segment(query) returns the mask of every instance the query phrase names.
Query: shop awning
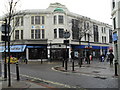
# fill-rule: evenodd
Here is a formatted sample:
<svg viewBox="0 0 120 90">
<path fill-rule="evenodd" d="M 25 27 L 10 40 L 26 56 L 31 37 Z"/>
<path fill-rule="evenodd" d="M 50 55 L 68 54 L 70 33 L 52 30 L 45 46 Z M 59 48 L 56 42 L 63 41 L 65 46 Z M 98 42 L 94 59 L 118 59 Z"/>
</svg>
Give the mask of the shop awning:
<svg viewBox="0 0 120 90">
<path fill-rule="evenodd" d="M 26 45 L 13 45 L 11 46 L 10 47 L 10 52 L 24 52 L 24 51 L 26 47 Z M 0 52 L 4 52 L 5 51 L 5 47 L 4 46 L 0 46 Z M 6 48 L 6 52 L 8 52 L 8 45 Z"/>
</svg>

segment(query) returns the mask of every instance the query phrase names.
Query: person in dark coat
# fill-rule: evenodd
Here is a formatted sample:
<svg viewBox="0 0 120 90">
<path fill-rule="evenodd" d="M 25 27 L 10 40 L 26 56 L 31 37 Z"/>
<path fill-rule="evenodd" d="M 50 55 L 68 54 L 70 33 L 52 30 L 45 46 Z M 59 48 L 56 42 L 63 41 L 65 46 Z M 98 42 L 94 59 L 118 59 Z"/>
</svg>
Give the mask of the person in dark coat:
<svg viewBox="0 0 120 90">
<path fill-rule="evenodd" d="M 108 57 L 110 61 L 110 65 L 114 64 L 113 63 L 114 56 L 111 51 L 109 55 L 108 56 Z"/>
<path fill-rule="evenodd" d="M 74 52 L 72 50 L 71 54 L 71 58 L 74 59 Z"/>
</svg>

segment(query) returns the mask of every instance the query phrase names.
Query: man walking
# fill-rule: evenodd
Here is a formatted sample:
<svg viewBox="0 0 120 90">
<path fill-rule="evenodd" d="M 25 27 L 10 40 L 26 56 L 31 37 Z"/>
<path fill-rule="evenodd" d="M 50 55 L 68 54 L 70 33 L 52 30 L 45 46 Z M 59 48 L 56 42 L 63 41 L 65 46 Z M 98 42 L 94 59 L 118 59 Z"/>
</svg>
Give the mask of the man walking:
<svg viewBox="0 0 120 90">
<path fill-rule="evenodd" d="M 108 57 L 110 61 L 110 65 L 113 65 L 114 54 L 113 56 L 112 52 L 110 52 L 110 55 L 109 53 Z"/>
</svg>

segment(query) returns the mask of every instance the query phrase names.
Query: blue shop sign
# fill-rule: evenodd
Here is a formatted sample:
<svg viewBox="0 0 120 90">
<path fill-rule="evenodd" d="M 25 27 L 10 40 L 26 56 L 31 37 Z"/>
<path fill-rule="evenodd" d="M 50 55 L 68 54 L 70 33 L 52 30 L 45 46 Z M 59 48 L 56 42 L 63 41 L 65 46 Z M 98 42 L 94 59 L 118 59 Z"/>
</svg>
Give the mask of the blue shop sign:
<svg viewBox="0 0 120 90">
<path fill-rule="evenodd" d="M 26 47 L 26 45 L 13 45 L 11 46 L 10 47 L 10 52 L 24 52 L 24 51 Z M 0 47 L 0 52 L 4 52 L 5 51 L 5 47 L 3 46 Z M 8 52 L 8 45 L 6 48 L 6 52 Z"/>
<path fill-rule="evenodd" d="M 117 41 L 118 39 L 118 37 L 117 33 L 113 33 L 113 41 Z"/>
<path fill-rule="evenodd" d="M 27 46 L 27 48 L 45 48 L 47 46 Z"/>
</svg>

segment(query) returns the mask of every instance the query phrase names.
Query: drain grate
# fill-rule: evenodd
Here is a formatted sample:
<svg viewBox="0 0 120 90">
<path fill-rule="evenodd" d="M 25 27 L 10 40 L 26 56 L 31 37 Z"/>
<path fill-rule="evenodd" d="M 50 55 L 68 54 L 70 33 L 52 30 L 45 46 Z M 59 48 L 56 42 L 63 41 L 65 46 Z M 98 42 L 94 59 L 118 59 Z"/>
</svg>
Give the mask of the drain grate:
<svg viewBox="0 0 120 90">
<path fill-rule="evenodd" d="M 100 73 L 100 71 L 93 71 L 93 73 Z"/>
</svg>

